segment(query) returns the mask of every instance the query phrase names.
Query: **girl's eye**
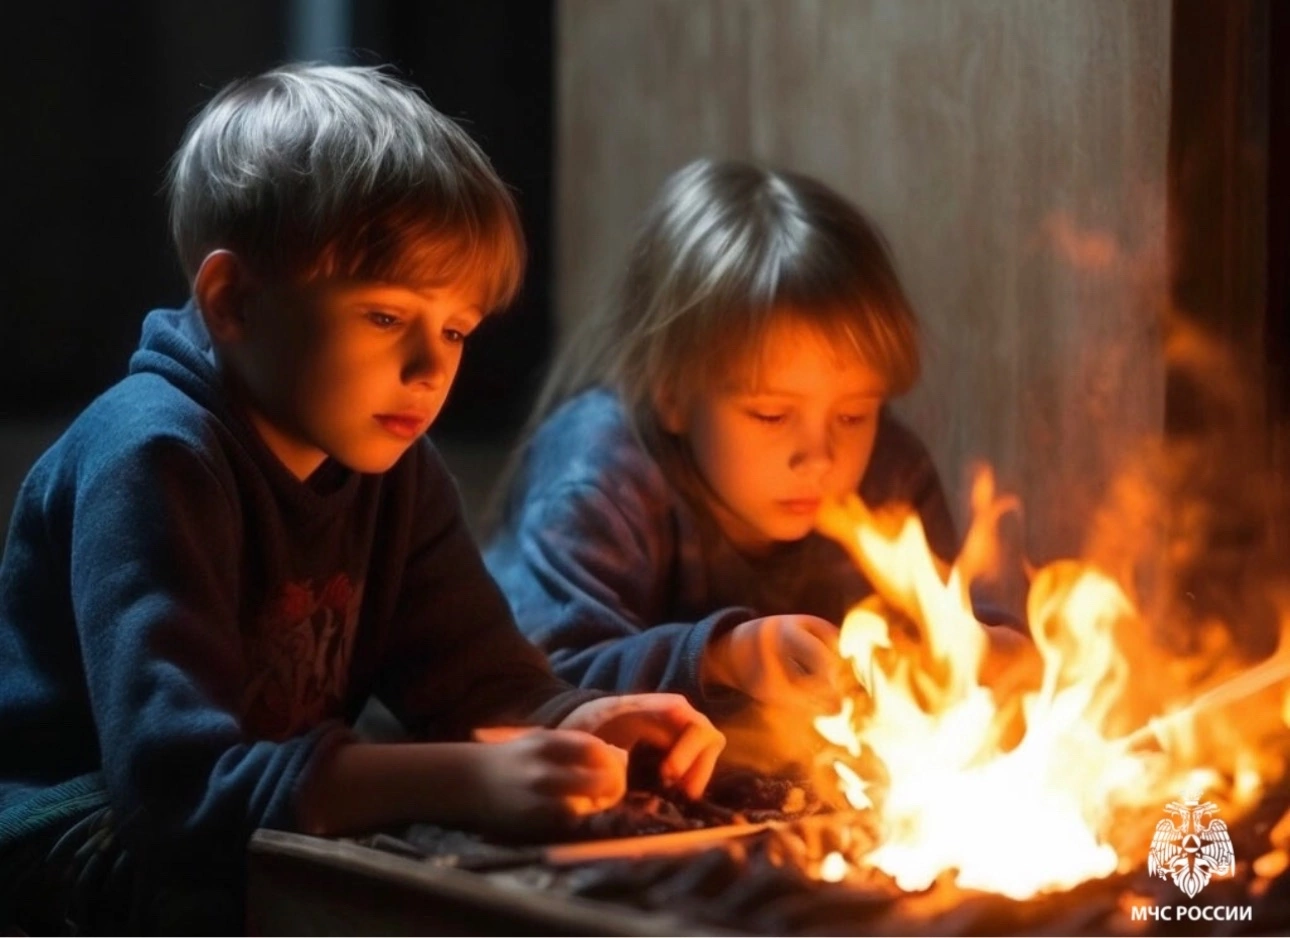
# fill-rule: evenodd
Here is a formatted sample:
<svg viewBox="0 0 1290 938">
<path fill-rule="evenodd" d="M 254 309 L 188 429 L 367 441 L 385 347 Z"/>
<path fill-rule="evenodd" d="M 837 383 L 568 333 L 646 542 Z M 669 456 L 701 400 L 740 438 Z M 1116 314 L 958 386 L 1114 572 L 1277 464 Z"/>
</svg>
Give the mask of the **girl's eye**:
<svg viewBox="0 0 1290 938">
<path fill-rule="evenodd" d="M 754 411 L 750 411 L 749 414 L 754 420 L 768 424 L 779 424 L 785 421 L 787 415 L 782 413 L 773 413 Z"/>
<path fill-rule="evenodd" d="M 380 311 L 370 311 L 366 314 L 369 321 L 379 328 L 384 329 L 390 329 L 397 325 L 400 321 L 396 316 Z"/>
<path fill-rule="evenodd" d="M 869 418 L 869 414 L 853 414 L 851 415 L 840 415 L 838 419 L 844 426 L 853 427 L 861 426 L 868 422 Z"/>
<path fill-rule="evenodd" d="M 443 332 L 444 338 L 449 342 L 453 344 L 459 344 L 464 342 L 469 334 L 458 329 L 446 328 Z"/>
</svg>

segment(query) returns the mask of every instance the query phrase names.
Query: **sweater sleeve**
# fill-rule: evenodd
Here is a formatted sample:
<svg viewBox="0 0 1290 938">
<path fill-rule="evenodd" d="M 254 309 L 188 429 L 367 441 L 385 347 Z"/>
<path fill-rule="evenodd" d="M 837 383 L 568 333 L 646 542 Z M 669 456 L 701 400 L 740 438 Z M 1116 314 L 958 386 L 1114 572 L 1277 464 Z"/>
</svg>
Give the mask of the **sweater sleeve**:
<svg viewBox="0 0 1290 938">
<path fill-rule="evenodd" d="M 571 482 L 554 487 L 523 505 L 513 531 L 491 546 L 487 556 L 490 568 L 501 584 L 525 633 L 547 652 L 558 675 L 581 686 L 624 692 L 664 691 L 685 694 L 696 706 L 710 711 L 736 702 L 724 691 L 705 692 L 700 681 L 702 656 L 711 640 L 756 614 L 749 608 L 735 607 L 717 610 L 696 622 L 663 622 L 660 612 L 667 587 L 666 555 L 658 541 L 665 537 L 625 490 L 612 497 L 592 482 Z"/>
<path fill-rule="evenodd" d="M 409 552 L 378 692 L 398 718 L 417 736 L 439 739 L 466 739 L 473 728 L 504 723 L 554 726 L 582 702 L 603 694 L 578 690 L 554 675 L 541 652 L 520 633 L 504 596 L 484 565 L 480 552 L 467 526 L 458 490 L 439 456 L 429 446 L 422 464 Z"/>
<path fill-rule="evenodd" d="M 275 742 L 246 738 L 238 721 L 247 672 L 238 628 L 239 558 L 243 555 L 237 502 L 214 465 L 183 441 L 161 437 L 97 457 L 77 470 L 71 530 L 69 579 L 91 705 L 98 731 L 105 780 L 125 835 L 164 864 L 240 864 L 247 840 L 257 827 L 293 828 L 294 792 L 311 759 L 349 736 L 340 722 L 326 722 L 297 737 Z"/>
</svg>

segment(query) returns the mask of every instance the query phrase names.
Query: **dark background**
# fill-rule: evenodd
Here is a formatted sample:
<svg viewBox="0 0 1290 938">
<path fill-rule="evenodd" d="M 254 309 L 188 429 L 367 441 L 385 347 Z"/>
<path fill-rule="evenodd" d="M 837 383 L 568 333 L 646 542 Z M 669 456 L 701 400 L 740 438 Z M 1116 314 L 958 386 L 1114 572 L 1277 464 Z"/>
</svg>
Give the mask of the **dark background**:
<svg viewBox="0 0 1290 938">
<path fill-rule="evenodd" d="M 320 48 L 305 17 L 338 13 L 345 26 L 339 45 L 321 46 L 333 62 L 391 65 L 425 90 L 434 106 L 463 123 L 517 194 L 531 252 L 531 264 L 519 302 L 473 337 L 456 385 L 435 430 L 436 436 L 469 439 L 502 436 L 520 422 L 551 345 L 550 254 L 552 163 L 553 2 L 486 0 L 458 3 L 405 0 L 221 0 L 132 0 L 8 5 L 4 57 L 5 200 L 0 325 L 0 422 L 64 421 L 122 375 L 147 309 L 184 303 L 188 292 L 168 238 L 162 185 L 166 164 L 190 118 L 220 85 Z"/>
</svg>

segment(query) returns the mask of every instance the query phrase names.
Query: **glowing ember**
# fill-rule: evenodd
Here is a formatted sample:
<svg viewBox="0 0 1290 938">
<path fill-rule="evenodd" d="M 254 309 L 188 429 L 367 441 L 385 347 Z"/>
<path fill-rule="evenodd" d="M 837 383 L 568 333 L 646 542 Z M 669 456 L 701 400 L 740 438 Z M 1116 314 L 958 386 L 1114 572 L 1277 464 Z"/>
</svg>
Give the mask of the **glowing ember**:
<svg viewBox="0 0 1290 938">
<path fill-rule="evenodd" d="M 1147 658 L 1146 623 L 1121 584 L 1087 564 L 1063 560 L 1034 572 L 1027 602 L 1029 626 L 1042 662 L 1042 680 L 1011 693 L 980 683 L 989 644 L 968 600 L 969 582 L 996 562 L 995 524 L 1015 503 L 996 497 L 992 475 L 982 470 L 973 488 L 974 522 L 957 565 L 947 573 L 937 565 L 916 515 L 875 516 L 857 499 L 824 508 L 819 527 L 845 545 L 877 592 L 849 614 L 842 627 L 840 649 L 853 664 L 860 689 L 837 714 L 816 719 L 816 728 L 837 750 L 830 758 L 838 786 L 854 808 L 873 808 L 880 832 L 879 846 L 853 861 L 882 869 L 905 890 L 921 890 L 948 875 L 960 886 L 1024 898 L 1140 866 L 1146 861 L 1152 827 L 1182 790 L 1221 791 L 1226 807 L 1239 810 L 1255 803 L 1269 774 L 1280 770 L 1257 752 L 1257 733 L 1249 726 L 1244 740 L 1230 731 L 1220 739 L 1200 719 L 1204 710 L 1264 689 L 1286 676 L 1287 659 L 1279 655 L 1237 682 L 1214 684 L 1230 674 L 1211 667 L 1205 696 L 1173 679 L 1187 669 Z M 845 875 L 847 859 L 834 853 L 820 869 L 831 880 Z"/>
<path fill-rule="evenodd" d="M 835 851 L 827 853 L 821 863 L 819 878 L 827 882 L 838 882 L 844 879 L 847 871 L 847 863 L 845 858 L 841 853 Z"/>
</svg>

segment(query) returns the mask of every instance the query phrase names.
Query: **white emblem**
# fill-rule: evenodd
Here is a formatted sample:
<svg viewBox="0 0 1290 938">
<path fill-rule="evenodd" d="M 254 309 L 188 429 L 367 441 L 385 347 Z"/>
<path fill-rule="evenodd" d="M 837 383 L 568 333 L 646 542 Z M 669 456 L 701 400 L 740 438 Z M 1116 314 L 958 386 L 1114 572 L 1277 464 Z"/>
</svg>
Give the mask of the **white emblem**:
<svg viewBox="0 0 1290 938">
<path fill-rule="evenodd" d="M 1234 870 L 1235 861 L 1233 847 L 1225 821 L 1207 816 L 1218 813 L 1218 806 L 1211 802 L 1200 802 L 1197 796 L 1184 793 L 1182 800 L 1170 802 L 1164 810 L 1180 820 L 1178 825 L 1166 817 L 1157 824 L 1148 859 L 1148 873 L 1165 878 L 1172 877 L 1174 884 L 1191 898 L 1209 883 L 1212 875 L 1227 875 Z"/>
</svg>

